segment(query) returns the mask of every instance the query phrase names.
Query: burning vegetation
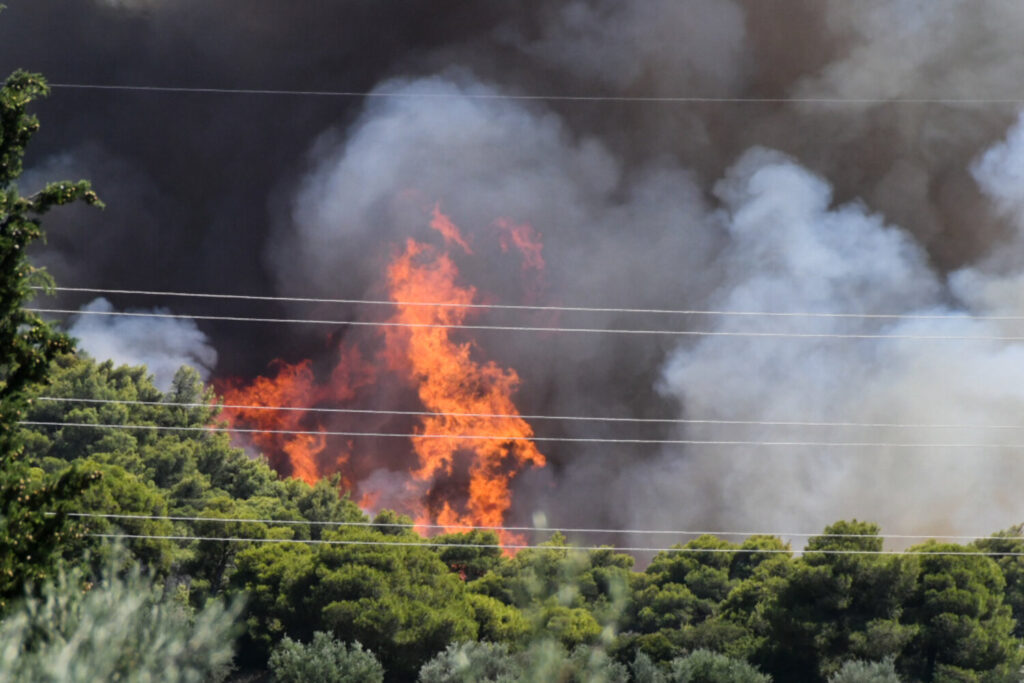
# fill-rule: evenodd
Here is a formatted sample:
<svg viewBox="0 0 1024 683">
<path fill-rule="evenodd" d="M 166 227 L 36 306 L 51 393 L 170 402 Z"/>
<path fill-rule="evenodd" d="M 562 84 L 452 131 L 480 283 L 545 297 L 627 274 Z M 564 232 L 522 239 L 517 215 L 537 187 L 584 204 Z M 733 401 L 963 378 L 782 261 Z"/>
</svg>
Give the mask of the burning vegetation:
<svg viewBox="0 0 1024 683">
<path fill-rule="evenodd" d="M 512 503 L 512 480 L 526 468 L 546 466 L 545 457 L 530 439 L 535 434 L 512 400 L 521 379 L 515 370 L 485 359 L 485 347 L 459 329 L 476 310 L 472 306 L 478 299 L 476 288 L 461 283 L 455 256 L 473 257 L 473 249 L 451 218 L 434 205 L 429 225 L 441 236 L 442 245 L 411 239 L 394 252 L 386 271 L 387 297 L 394 303 L 388 323 L 369 342 L 341 341 L 330 374 L 319 377 L 310 358 L 292 364 L 278 358 L 271 363 L 272 374 L 249 381 L 226 379 L 217 384 L 226 406 L 222 414 L 242 444 L 265 455 L 277 471 L 313 483 L 323 477 L 340 474 L 344 485 L 356 493 L 363 508 L 375 508 L 384 502 L 411 516 L 420 524 L 434 523 L 453 529 L 463 525 L 502 526 Z M 541 275 L 544 264 L 539 236 L 531 226 L 502 219 L 495 222 L 495 236 L 505 253 L 513 246 L 522 257 L 523 270 Z M 359 411 L 365 388 L 371 394 L 405 395 L 411 409 L 399 415 Z M 501 532 L 503 542 L 516 540 L 513 534 Z M 385 469 L 391 476 L 378 476 Z"/>
</svg>

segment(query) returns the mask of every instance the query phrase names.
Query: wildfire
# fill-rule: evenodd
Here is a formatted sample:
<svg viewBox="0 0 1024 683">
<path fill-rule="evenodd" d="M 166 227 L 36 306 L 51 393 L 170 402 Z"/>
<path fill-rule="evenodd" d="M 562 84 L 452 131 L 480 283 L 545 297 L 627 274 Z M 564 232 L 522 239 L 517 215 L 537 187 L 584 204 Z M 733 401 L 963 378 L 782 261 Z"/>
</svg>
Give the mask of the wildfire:
<svg viewBox="0 0 1024 683">
<path fill-rule="evenodd" d="M 314 391 L 315 382 L 310 360 L 291 365 L 277 359 L 273 364 L 277 371 L 273 378 L 259 377 L 249 386 L 243 386 L 235 380 L 220 384 L 216 388 L 223 396 L 225 405 L 252 406 L 252 408 L 226 408 L 222 414 L 230 426 L 240 430 L 303 431 L 303 413 L 299 411 L 286 411 L 270 410 L 266 407 L 303 406 Z M 326 446 L 326 439 L 321 435 L 293 435 L 256 431 L 244 433 L 245 439 L 255 448 L 266 454 L 272 467 L 313 484 L 319 477 L 316 459 Z"/>
<path fill-rule="evenodd" d="M 410 239 L 395 254 L 387 270 L 387 294 L 396 305 L 390 321 L 400 325 L 382 328 L 383 350 L 366 358 L 351 341 L 340 349 L 340 359 L 328 380 L 318 381 L 311 360 L 290 364 L 276 360 L 274 377 L 260 377 L 248 384 L 236 381 L 217 383 L 226 404 L 253 407 L 224 409 L 225 419 L 236 429 L 321 432 L 317 434 L 237 432 L 235 436 L 266 455 L 277 470 L 312 483 L 326 475 L 341 472 L 348 487 L 358 490 L 361 502 L 373 507 L 380 501 L 398 500 L 399 511 L 413 515 L 421 523 L 433 522 L 453 528 L 463 525 L 501 526 L 511 506 L 511 482 L 527 466 L 543 467 L 547 462 L 531 439 L 533 432 L 511 399 L 521 381 L 515 370 L 481 359 L 482 348 L 458 329 L 473 310 L 476 288 L 459 284 L 459 271 L 448 248 L 453 246 L 469 257 L 474 252 L 454 222 L 435 204 L 429 225 L 444 238 L 445 248 Z M 396 382 L 419 403 L 418 409 L 434 414 L 420 417 L 408 442 L 403 445 L 404 459 L 392 453 L 368 452 L 324 435 L 328 413 L 302 410 L 286 411 L 260 409 L 267 406 L 357 405 L 367 392 L 381 393 L 388 382 Z M 495 223 L 503 252 L 514 246 L 523 256 L 523 269 L 543 269 L 539 238 L 530 226 L 501 219 Z M 404 490 L 388 494 L 372 487 L 377 480 L 369 473 L 385 462 L 392 464 L 404 460 Z M 505 543 L 521 540 L 515 535 L 502 533 Z"/>
<path fill-rule="evenodd" d="M 326 431 L 322 423 L 316 422 L 317 414 L 304 409 L 327 401 L 333 403 L 351 399 L 359 388 L 373 380 L 372 366 L 363 363 L 357 348 L 343 348 L 328 383 L 317 383 L 310 359 L 291 364 L 278 359 L 270 365 L 277 371 L 273 377 L 257 377 L 249 386 L 237 380 L 215 381 L 215 388 L 222 397 L 226 406 L 221 415 L 250 446 L 266 455 L 271 466 L 278 471 L 313 484 L 324 475 L 343 472 L 348 456 L 347 450 L 337 450 L 331 454 L 326 454 L 327 440 L 323 434 L 290 434 L 286 432 Z"/>
<path fill-rule="evenodd" d="M 506 218 L 500 218 L 496 222 L 499 232 L 499 241 L 502 250 L 507 252 L 511 247 L 515 247 L 523 256 L 522 270 L 530 270 L 543 271 L 545 264 L 542 251 L 543 247 L 539 236 L 530 224 L 518 224 Z"/>
<path fill-rule="evenodd" d="M 458 325 L 464 322 L 467 309 L 458 305 L 472 303 L 475 290 L 455 285 L 456 269 L 449 256 L 429 246 L 409 239 L 404 252 L 388 268 L 389 293 L 395 302 L 440 301 L 456 305 L 440 307 L 399 304 L 396 320 L 417 327 L 389 328 L 385 335 L 393 369 L 405 369 L 418 388 L 418 395 L 426 409 L 439 415 L 424 417 L 421 434 L 431 436 L 414 439 L 413 447 L 419 459 L 419 468 L 410 474 L 418 481 L 432 481 L 439 475 L 452 475 L 459 453 L 468 456 L 468 497 L 464 512 L 456 511 L 447 500 L 435 518 L 444 525 L 472 524 L 500 526 L 511 503 L 509 485 L 512 477 L 526 465 L 543 466 L 546 460 L 529 438 L 534 435 L 531 427 L 520 417 L 511 397 L 519 382 L 516 371 L 503 369 L 492 362 L 480 363 L 473 359 L 474 343 L 452 341 L 450 327 L 426 327 L 430 325 Z M 485 416 L 504 415 L 515 417 L 503 418 Z M 499 440 L 493 436 L 508 436 Z"/>
</svg>

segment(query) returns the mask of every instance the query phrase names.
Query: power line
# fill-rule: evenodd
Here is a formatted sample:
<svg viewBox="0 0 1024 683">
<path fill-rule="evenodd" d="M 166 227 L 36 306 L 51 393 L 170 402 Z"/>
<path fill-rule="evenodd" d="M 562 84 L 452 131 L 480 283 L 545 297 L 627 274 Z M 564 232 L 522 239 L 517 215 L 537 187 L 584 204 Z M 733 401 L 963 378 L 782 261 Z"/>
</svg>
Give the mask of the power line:
<svg viewBox="0 0 1024 683">
<path fill-rule="evenodd" d="M 527 326 L 427 323 L 412 323 L 392 321 L 357 321 L 201 315 L 191 315 L 166 313 L 32 308 L 23 309 L 37 313 L 65 314 L 218 321 L 374 327 L 443 329 L 457 329 L 481 331 L 570 333 L 593 333 L 639 335 L 715 337 L 768 338 L 914 340 L 925 341 L 996 341 L 1015 342 L 1024 341 L 1024 336 L 883 334 L 861 333 L 803 333 L 791 332 L 680 330 Z"/>
<path fill-rule="evenodd" d="M 417 307 L 554 312 L 571 312 L 713 316 L 849 319 L 946 320 L 1007 321 L 1024 321 L 1024 316 L 971 315 L 960 313 L 938 314 L 906 313 L 855 313 L 799 311 L 795 312 L 781 311 L 674 309 L 623 307 L 600 307 L 479 303 L 464 303 L 331 298 L 295 297 L 169 291 L 89 288 L 78 287 L 55 287 L 50 291 L 116 295 L 126 295 L 275 302 Z M 46 287 L 36 286 L 35 290 L 48 291 Z"/>
<path fill-rule="evenodd" d="M 1010 551 L 916 551 L 831 549 L 795 551 L 788 549 L 764 548 L 691 548 L 681 547 L 593 546 L 506 544 L 444 543 L 425 541 L 399 541 L 261 538 L 233 537 L 214 537 L 178 535 L 118 534 L 91 533 L 87 536 L 103 538 L 224 542 L 269 543 L 291 543 L 313 545 L 390 546 L 401 547 L 466 548 L 512 550 L 599 551 L 635 552 L 761 554 L 884 555 L 921 556 L 962 556 L 1013 557 L 1024 556 L 1024 552 Z"/>
<path fill-rule="evenodd" d="M 109 404 L 159 407 L 214 408 L 229 410 L 275 411 L 427 417 L 449 417 L 474 418 L 605 422 L 616 423 L 693 424 L 731 426 L 771 426 L 794 427 L 951 429 L 977 429 L 1024 430 L 1024 425 L 1014 425 L 955 423 L 897 423 L 875 422 L 741 420 L 690 418 L 638 418 L 615 416 L 581 416 L 445 412 L 377 409 L 308 407 L 160 401 L 149 401 L 41 396 L 34 399 L 39 401 L 96 404 Z"/>
<path fill-rule="evenodd" d="M 1016 98 L 857 98 L 793 97 L 723 97 L 701 96 L 639 96 L 531 94 L 464 92 L 421 92 L 353 91 L 266 89 L 106 84 L 51 83 L 48 87 L 56 89 L 114 91 L 148 93 L 167 93 L 355 98 L 398 99 L 452 99 L 536 101 L 688 104 L 850 104 L 855 105 L 878 104 L 969 105 L 997 104 L 1016 105 L 1024 103 L 1024 99 Z"/>
<path fill-rule="evenodd" d="M 115 519 L 230 523 L 262 523 L 266 524 L 345 527 L 373 527 L 422 529 L 485 531 L 583 533 L 690 536 L 712 535 L 748 537 L 753 536 L 849 538 L 870 538 L 912 540 L 942 539 L 947 540 L 983 540 L 991 538 L 1003 538 L 1018 539 L 1022 537 L 993 537 L 989 535 L 928 535 L 783 532 L 697 531 L 689 530 L 613 529 L 523 526 L 493 526 L 483 525 L 377 522 L 291 520 L 160 515 L 145 515 L 114 513 L 74 513 L 66 513 L 69 517 Z"/>
<path fill-rule="evenodd" d="M 107 429 L 124 429 L 269 434 L 300 436 L 332 436 L 378 438 L 439 439 L 457 441 L 474 440 L 512 442 L 610 444 L 643 445 L 702 445 L 725 446 L 779 447 L 905 448 L 972 448 L 988 450 L 1024 449 L 1024 444 L 897 442 L 774 441 L 748 440 L 639 439 L 623 438 L 543 437 L 512 435 L 444 434 L 428 434 L 377 432 L 295 430 L 150 425 L 80 423 L 24 420 L 18 423 L 27 426 L 67 427 Z"/>
</svg>

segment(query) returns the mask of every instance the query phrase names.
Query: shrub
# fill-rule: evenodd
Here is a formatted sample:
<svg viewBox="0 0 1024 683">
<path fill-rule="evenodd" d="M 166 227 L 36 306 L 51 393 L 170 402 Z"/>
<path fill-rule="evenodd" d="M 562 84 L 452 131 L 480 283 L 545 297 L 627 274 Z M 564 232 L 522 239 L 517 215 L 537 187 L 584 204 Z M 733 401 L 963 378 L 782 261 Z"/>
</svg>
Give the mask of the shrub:
<svg viewBox="0 0 1024 683">
<path fill-rule="evenodd" d="M 37 597 L 28 597 L 0 623 L 0 680 L 15 682 L 83 682 L 126 680 L 141 682 L 166 681 L 182 683 L 220 681 L 230 672 L 237 611 L 215 600 L 194 615 L 161 586 L 154 584 L 137 566 L 124 570 L 121 560 L 111 560 L 102 579 L 90 586 L 82 569 L 61 572 L 42 586 Z"/>
<path fill-rule="evenodd" d="M 269 661 L 269 667 L 278 683 L 382 683 L 384 674 L 383 667 L 373 653 L 364 649 L 360 643 L 356 642 L 349 646 L 332 638 L 329 634 L 317 630 L 313 635 L 312 641 L 307 644 L 285 637 L 272 652 Z"/>
<path fill-rule="evenodd" d="M 846 661 L 839 670 L 828 679 L 829 683 L 900 683 L 900 679 L 895 670 L 892 658 L 887 658 L 879 662 L 871 662 L 859 660 Z"/>
<path fill-rule="evenodd" d="M 672 660 L 669 666 L 669 674 L 666 680 L 672 683 L 701 683 L 705 681 L 713 681 L 717 683 L 770 683 L 771 677 L 760 672 L 754 667 L 746 662 L 707 650 L 697 650 L 688 655 Z"/>
</svg>

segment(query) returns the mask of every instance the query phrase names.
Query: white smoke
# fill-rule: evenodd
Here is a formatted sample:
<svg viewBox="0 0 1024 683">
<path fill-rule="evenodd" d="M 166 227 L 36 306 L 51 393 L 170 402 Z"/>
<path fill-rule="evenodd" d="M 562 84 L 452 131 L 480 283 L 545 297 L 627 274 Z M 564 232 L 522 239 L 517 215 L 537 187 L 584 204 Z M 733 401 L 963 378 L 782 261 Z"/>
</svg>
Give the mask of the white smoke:
<svg viewBox="0 0 1024 683">
<path fill-rule="evenodd" d="M 991 199 L 1002 213 L 1020 221 L 1018 229 L 1024 232 L 1024 171 L 1024 113 L 1007 134 L 1006 138 L 986 151 L 971 167 L 971 172 L 984 194 Z"/>
<path fill-rule="evenodd" d="M 165 391 L 170 388 L 174 374 L 183 365 L 193 366 L 205 380 L 217 361 L 217 353 L 194 321 L 185 319 L 138 318 L 96 315 L 78 315 L 69 329 L 69 334 L 78 339 L 78 346 L 98 360 L 110 359 L 120 364 L 135 365 L 146 365 L 157 387 Z M 83 306 L 82 311 L 112 312 L 114 308 L 108 300 L 101 297 Z M 154 309 L 154 312 L 165 313 L 166 309 Z"/>
<path fill-rule="evenodd" d="M 716 250 L 717 231 L 709 228 L 702 193 L 690 173 L 657 161 L 625 177 L 622 166 L 597 139 L 573 136 L 559 117 L 539 107 L 489 98 L 500 93 L 465 77 L 452 76 L 381 84 L 380 89 L 400 96 L 374 101 L 351 129 L 344 144 L 325 143 L 318 149 L 318 164 L 299 191 L 290 223 L 280 226 L 278 240 L 269 253 L 285 291 L 337 293 L 348 284 L 378 282 L 386 243 L 401 244 L 405 237 L 426 235 L 429 209 L 437 201 L 480 249 L 494 242 L 494 221 L 501 216 L 531 224 L 542 234 L 546 250 L 565 260 L 545 274 L 557 295 L 573 301 L 630 302 L 698 296 L 703 288 L 701 268 Z M 511 300 L 519 295 L 520 268 L 516 262 L 506 271 L 490 262 L 480 272 L 488 281 L 488 294 Z M 659 284 L 637 292 L 622 285 L 642 273 L 649 280 L 664 272 Z M 675 282 L 670 274 L 681 268 L 691 271 L 687 283 Z"/>
<path fill-rule="evenodd" d="M 753 150 L 744 156 L 714 190 L 724 207 L 731 242 L 721 257 L 729 278 L 712 300 L 714 307 L 727 310 L 912 314 L 937 319 L 722 318 L 711 328 L 716 331 L 787 331 L 803 333 L 892 335 L 892 339 L 732 337 L 707 339 L 677 350 L 665 367 L 661 390 L 681 400 L 685 417 L 730 420 L 884 423 L 911 426 L 866 428 L 693 426 L 682 432 L 689 439 L 708 440 L 939 443 L 977 444 L 972 447 L 753 447 L 696 446 L 684 453 L 674 450 L 630 478 L 646 478 L 655 499 L 676 502 L 662 523 L 700 523 L 752 530 L 817 530 L 834 519 L 856 517 L 878 521 L 892 533 L 982 533 L 1006 526 L 1024 515 L 1017 493 L 1024 481 L 1013 451 L 994 446 L 1021 441 L 1021 431 L 1012 429 L 1024 408 L 1024 343 L 984 339 L 1013 334 L 1001 325 L 968 317 L 1003 310 L 995 306 L 967 310 L 950 305 L 951 294 L 909 236 L 856 203 L 832 208 L 829 185 L 791 160 L 769 151 Z M 986 276 L 975 272 L 972 282 L 960 275 L 953 292 L 979 304 L 971 289 L 987 283 Z M 927 427 L 931 425 L 1000 425 L 1000 429 Z M 642 510 L 646 524 L 657 508 Z"/>
<path fill-rule="evenodd" d="M 685 418 L 966 425 L 962 427 L 791 428 L 700 426 L 679 431 L 678 437 L 699 440 L 949 443 L 977 444 L 977 448 L 926 447 L 674 447 L 652 458 L 649 451 L 617 449 L 618 467 L 594 449 L 564 459 L 563 471 L 524 473 L 520 503 L 563 520 L 590 510 L 614 523 L 640 528 L 693 526 L 756 530 L 816 530 L 839 518 L 869 518 L 895 533 L 985 532 L 1014 523 L 1024 512 L 1014 497 L 1024 478 L 1014 475 L 1012 454 L 996 445 L 1014 442 L 1015 431 L 968 425 L 1012 426 L 1024 403 L 1024 345 L 984 338 L 1011 335 L 1002 324 L 970 317 L 1002 310 L 1004 272 L 964 269 L 948 278 L 935 270 L 915 237 L 857 202 L 834 206 L 830 182 L 781 153 L 757 147 L 746 152 L 714 187 L 710 203 L 694 176 L 665 159 L 629 170 L 598 140 L 573 135 L 560 118 L 539 107 L 490 98 L 499 93 L 462 75 L 385 83 L 380 88 L 405 96 L 374 101 L 341 143 L 326 137 L 272 254 L 284 290 L 337 295 L 346 284 L 378 281 L 383 261 L 379 244 L 424 234 L 426 209 L 438 200 L 478 247 L 498 215 L 532 223 L 544 236 L 550 300 L 570 303 L 757 311 L 913 314 L 940 318 L 789 318 L 721 317 L 705 322 L 711 331 L 889 335 L 891 339 L 711 337 L 672 350 L 657 383 L 664 397 L 681 404 Z M 544 344 L 524 344 L 509 336 L 484 344 L 531 378 L 544 377 L 544 410 L 555 414 L 644 415 L 653 400 L 620 390 L 662 360 L 665 343 L 597 336 L 560 336 Z M 1015 134 L 975 164 L 984 191 L 1013 186 L 1006 178 L 1017 165 Z M 490 261 L 477 273 L 468 258 L 464 278 L 500 301 L 516 301 L 516 281 Z M 600 436 L 592 422 L 557 425 L 569 436 Z M 604 315 L 584 324 L 624 327 L 649 324 Z M 595 489 L 629 503 L 608 513 Z M 928 336 L 981 338 L 924 340 Z"/>
</svg>

